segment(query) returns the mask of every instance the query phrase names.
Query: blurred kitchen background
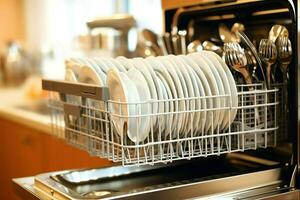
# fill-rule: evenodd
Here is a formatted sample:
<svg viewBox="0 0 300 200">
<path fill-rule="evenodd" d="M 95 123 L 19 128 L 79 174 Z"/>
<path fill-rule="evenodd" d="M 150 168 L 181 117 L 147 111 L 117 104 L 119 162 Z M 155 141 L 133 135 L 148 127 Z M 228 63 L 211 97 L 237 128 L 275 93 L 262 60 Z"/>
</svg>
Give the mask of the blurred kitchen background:
<svg viewBox="0 0 300 200">
<path fill-rule="evenodd" d="M 1 86 L 20 86 L 25 83 L 29 85 L 37 82 L 37 75 L 48 78 L 62 78 L 64 75 L 64 58 L 72 56 L 107 56 L 114 57 L 119 55 L 123 55 L 129 57 L 138 55 L 137 40 L 138 42 L 138 34 L 142 29 L 147 28 L 158 34 L 162 32 L 162 19 L 161 4 L 160 0 L 90 0 L 86 1 L 82 0 L 0 0 L 0 11 L 1 13 L 0 24 L 2 31 L 0 31 L 0 82 Z M 34 75 L 35 78 L 29 78 Z"/>
</svg>

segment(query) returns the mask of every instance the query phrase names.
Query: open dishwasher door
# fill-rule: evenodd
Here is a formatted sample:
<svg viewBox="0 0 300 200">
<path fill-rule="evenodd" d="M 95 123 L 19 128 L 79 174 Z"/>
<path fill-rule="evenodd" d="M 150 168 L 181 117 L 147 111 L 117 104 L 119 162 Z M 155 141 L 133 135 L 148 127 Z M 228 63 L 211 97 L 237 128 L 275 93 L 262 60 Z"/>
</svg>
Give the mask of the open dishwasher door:
<svg viewBox="0 0 300 200">
<path fill-rule="evenodd" d="M 48 196 L 54 199 L 166 199 L 180 199 L 203 198 L 213 199 L 226 197 L 226 199 L 256 199 L 279 195 L 288 192 L 294 191 L 290 186 L 294 170 L 286 166 L 280 166 L 280 162 L 262 159 L 258 159 L 250 155 L 244 155 L 234 154 L 230 156 L 220 156 L 204 160 L 182 161 L 166 165 L 162 164 L 151 166 L 130 167 L 116 166 L 104 168 L 67 171 L 43 174 L 39 175 L 34 178 L 34 187 L 40 197 L 47 199 Z"/>
<path fill-rule="evenodd" d="M 45 80 L 44 88 L 60 94 L 53 97 L 58 101 L 52 101 L 52 107 L 56 108 L 55 114 L 63 114 L 56 119 L 64 118 L 67 129 L 59 129 L 58 136 L 64 138 L 71 144 L 87 151 L 93 155 L 107 158 L 115 162 L 122 162 L 122 166 L 114 166 L 107 168 L 75 170 L 42 174 L 34 177 L 33 188 L 40 197 L 47 199 L 152 199 L 196 199 L 200 198 L 215 199 L 299 199 L 297 180 L 299 159 L 298 110 L 298 56 L 294 56 L 290 67 L 289 76 L 290 83 L 287 88 L 289 100 L 286 104 L 288 109 L 284 110 L 281 101 L 277 98 L 280 94 L 280 88 L 266 90 L 260 88 L 251 92 L 240 89 L 238 113 L 232 127 L 227 132 L 202 136 L 187 135 L 185 139 L 181 134 L 160 141 L 152 132 L 146 142 L 134 143 L 127 138 L 114 133 L 115 129 L 108 129 L 114 125 L 105 120 L 100 132 L 93 132 L 96 125 L 97 116 L 105 115 L 107 121 L 113 116 L 107 116 L 107 112 L 98 113 L 85 105 L 75 105 L 64 104 L 68 94 L 82 96 L 84 102 L 90 98 L 94 100 L 108 100 L 107 88 L 100 88 L 87 85 L 78 85 L 75 90 L 74 84 L 49 81 Z M 210 1 L 205 3 L 197 2 L 184 4 L 179 7 L 173 6 L 164 0 L 165 30 L 172 32 L 182 29 L 193 29 L 192 40 L 199 36 L 200 40 L 205 40 L 209 37 L 215 37 L 219 23 L 232 24 L 237 21 L 243 23 L 247 29 L 246 33 L 256 42 L 267 35 L 269 29 L 275 24 L 279 23 L 285 25 L 290 33 L 290 37 L 294 51 L 294 55 L 298 54 L 297 41 L 297 17 L 293 1 L 273 0 L 237 0 L 235 1 Z M 256 107 L 261 108 L 260 112 L 265 120 L 264 126 L 256 126 L 255 117 Z M 77 125 L 81 115 L 85 116 L 81 123 L 86 124 L 90 120 L 90 129 L 86 131 Z M 252 99 L 256 99 L 259 94 L 262 100 L 251 106 Z M 274 116 L 269 114 L 270 109 L 274 109 Z M 251 128 L 245 130 L 245 125 Z M 269 92 L 275 95 L 268 96 Z M 275 121 L 270 123 L 270 118 Z M 248 101 L 243 100 L 245 96 Z"/>
</svg>

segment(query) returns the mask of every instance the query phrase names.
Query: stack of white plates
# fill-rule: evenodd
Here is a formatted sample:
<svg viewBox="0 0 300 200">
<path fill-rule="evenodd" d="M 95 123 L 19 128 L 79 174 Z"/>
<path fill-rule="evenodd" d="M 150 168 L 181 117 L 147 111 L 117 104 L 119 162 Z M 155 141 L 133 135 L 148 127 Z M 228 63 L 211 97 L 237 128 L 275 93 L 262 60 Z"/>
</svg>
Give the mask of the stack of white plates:
<svg viewBox="0 0 300 200">
<path fill-rule="evenodd" d="M 66 61 L 66 80 L 95 84 L 108 87 L 110 94 L 110 110 L 112 115 L 111 119 L 118 134 L 123 136 L 127 135 L 129 139 L 136 143 L 144 141 L 150 134 L 151 130 L 161 133 L 164 133 L 164 137 L 174 138 L 189 133 L 206 135 L 227 129 L 233 121 L 236 115 L 238 103 L 238 99 L 236 85 L 232 75 L 229 69 L 222 59 L 215 53 L 207 51 L 202 51 L 193 54 L 176 56 L 172 55 L 158 57 L 138 58 L 128 59 L 124 57 L 117 57 L 116 59 L 102 58 L 98 58 L 70 59 Z M 102 110 L 104 104 L 92 104 Z M 233 109 L 223 109 L 227 107 Z"/>
</svg>

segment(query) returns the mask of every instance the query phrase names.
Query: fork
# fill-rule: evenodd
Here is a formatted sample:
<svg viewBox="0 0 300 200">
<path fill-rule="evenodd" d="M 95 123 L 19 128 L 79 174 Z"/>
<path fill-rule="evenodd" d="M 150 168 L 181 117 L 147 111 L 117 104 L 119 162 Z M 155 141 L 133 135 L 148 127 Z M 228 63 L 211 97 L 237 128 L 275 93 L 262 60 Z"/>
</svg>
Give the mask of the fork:
<svg viewBox="0 0 300 200">
<path fill-rule="evenodd" d="M 248 85 L 249 90 L 253 92 L 254 88 L 252 84 L 252 81 L 251 76 L 247 68 L 247 58 L 245 54 L 244 50 L 239 44 L 235 42 L 230 42 L 232 43 L 225 43 L 224 46 L 224 54 L 225 62 L 236 71 L 240 73 L 241 73 L 245 80 L 245 81 Z M 255 106 L 254 110 L 256 123 L 260 125 L 260 118 L 259 113 L 257 108 Z M 253 98 L 252 100 L 255 105 L 255 102 Z"/>
<path fill-rule="evenodd" d="M 278 39 L 277 45 L 279 62 L 280 64 L 280 68 L 283 74 L 283 78 L 285 82 L 286 83 L 287 83 L 288 77 L 288 67 L 291 62 L 292 58 L 292 48 L 291 43 L 288 37 L 284 36 L 280 36 Z"/>
<path fill-rule="evenodd" d="M 288 76 L 288 67 L 292 60 L 292 48 L 291 43 L 288 37 L 286 36 L 281 36 L 278 38 L 277 45 L 278 51 L 279 65 L 283 75 L 284 87 L 285 87 L 283 92 L 284 98 L 284 107 L 287 112 L 288 107 L 287 104 L 288 96 L 287 92 Z"/>
<path fill-rule="evenodd" d="M 267 78 L 267 88 L 270 89 L 271 85 L 271 77 L 272 65 L 274 65 L 276 61 L 277 57 L 277 50 L 275 44 L 275 43 L 268 39 L 263 39 L 260 41 L 259 48 L 259 55 L 266 66 Z"/>
</svg>

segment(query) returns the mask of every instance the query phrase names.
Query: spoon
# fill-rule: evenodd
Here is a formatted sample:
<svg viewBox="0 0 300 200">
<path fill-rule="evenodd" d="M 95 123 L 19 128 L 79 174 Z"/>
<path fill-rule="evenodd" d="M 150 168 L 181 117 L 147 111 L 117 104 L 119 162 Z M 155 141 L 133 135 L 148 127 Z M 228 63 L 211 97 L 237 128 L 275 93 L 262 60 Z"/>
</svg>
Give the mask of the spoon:
<svg viewBox="0 0 300 200">
<path fill-rule="evenodd" d="M 274 44 L 279 36 L 284 36 L 289 37 L 289 33 L 286 27 L 285 27 L 281 25 L 276 25 L 272 26 L 271 30 L 270 30 L 268 39 L 272 41 Z"/>
<path fill-rule="evenodd" d="M 219 35 L 221 39 L 224 43 L 235 42 L 240 42 L 240 40 L 236 35 L 231 32 L 225 24 L 221 23 L 219 26 Z"/>
<path fill-rule="evenodd" d="M 238 31 L 243 31 L 244 33 L 245 29 L 245 26 L 243 24 L 239 23 L 234 23 L 231 29 L 231 32 L 236 33 Z"/>
<path fill-rule="evenodd" d="M 202 44 L 200 40 L 196 40 L 192 41 L 192 42 L 188 44 L 187 48 L 187 52 L 190 53 L 198 52 L 202 50 L 203 50 L 203 48 Z"/>
<path fill-rule="evenodd" d="M 218 55 L 222 55 L 223 53 L 223 49 L 219 46 L 218 46 L 215 44 L 209 41 L 204 41 L 202 45 L 204 50 L 212 51 L 218 54 Z"/>
<path fill-rule="evenodd" d="M 157 41 L 158 39 L 157 35 L 152 31 L 148 29 L 144 29 L 141 31 L 141 35 L 142 37 L 145 41 L 149 41 L 153 43 L 153 45 L 159 46 Z"/>
</svg>

